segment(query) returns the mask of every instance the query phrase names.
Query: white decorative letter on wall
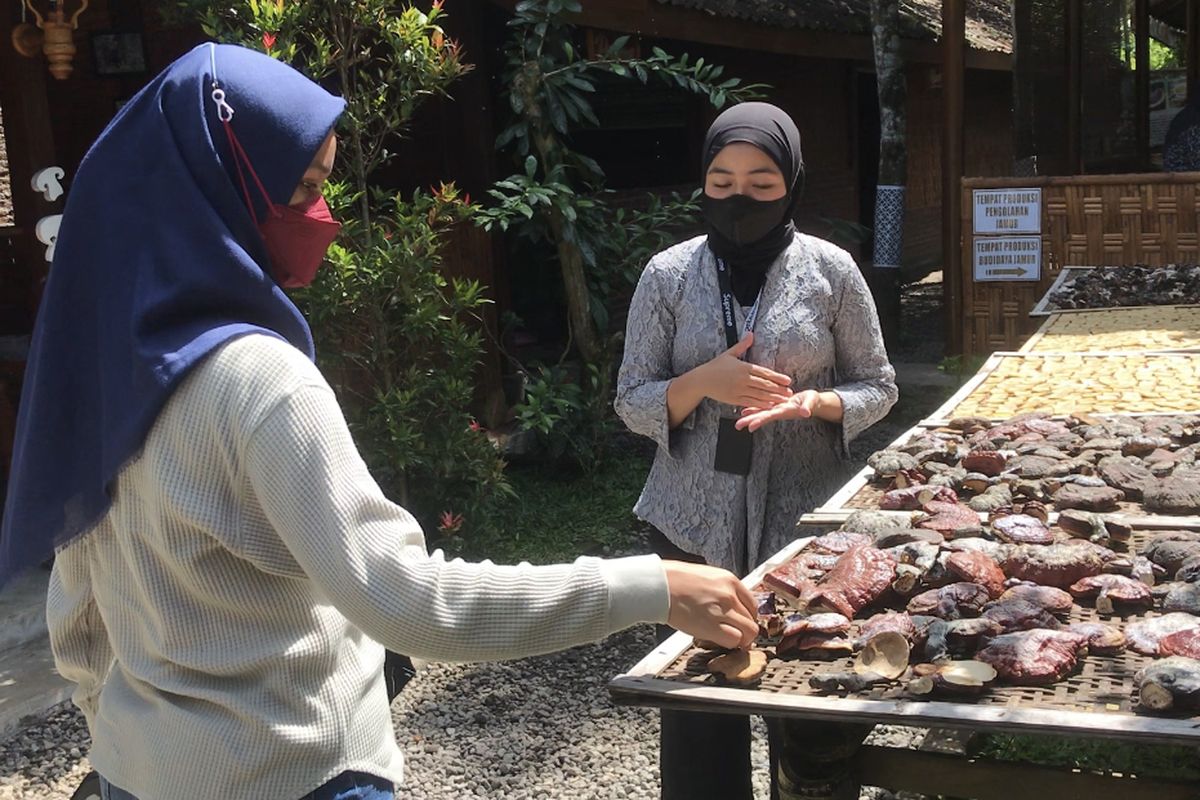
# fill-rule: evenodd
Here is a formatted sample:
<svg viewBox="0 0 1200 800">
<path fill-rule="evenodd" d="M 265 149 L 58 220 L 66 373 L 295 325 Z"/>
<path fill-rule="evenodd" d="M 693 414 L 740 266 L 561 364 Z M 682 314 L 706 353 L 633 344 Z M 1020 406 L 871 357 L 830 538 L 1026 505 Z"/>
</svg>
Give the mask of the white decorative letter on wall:
<svg viewBox="0 0 1200 800">
<path fill-rule="evenodd" d="M 60 199 L 65 192 L 61 181 L 65 176 L 65 170 L 58 166 L 49 166 L 35 172 L 31 180 L 32 188 L 43 196 L 47 202 L 54 202 Z M 53 262 L 56 244 L 62 219 L 61 213 L 40 218 L 35 225 L 34 232 L 37 240 L 48 247 L 44 257 L 47 262 Z"/>
<path fill-rule="evenodd" d="M 35 235 L 39 242 L 47 246 L 45 259 L 48 263 L 53 261 L 56 242 L 63 215 L 59 214 L 41 218 L 35 225 Z"/>
<path fill-rule="evenodd" d="M 33 175 L 31 183 L 34 190 L 41 193 L 47 202 L 54 202 L 63 195 L 64 191 L 61 182 L 65 175 L 63 168 L 56 166 L 51 166 L 38 171 Z"/>
</svg>

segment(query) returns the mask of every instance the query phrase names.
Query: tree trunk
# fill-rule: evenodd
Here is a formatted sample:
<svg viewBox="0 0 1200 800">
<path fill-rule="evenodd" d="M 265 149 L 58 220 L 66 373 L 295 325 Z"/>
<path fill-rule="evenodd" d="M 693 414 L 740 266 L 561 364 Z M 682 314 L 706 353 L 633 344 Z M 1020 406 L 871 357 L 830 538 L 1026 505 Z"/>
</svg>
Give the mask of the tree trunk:
<svg viewBox="0 0 1200 800">
<path fill-rule="evenodd" d="M 590 298 L 584 255 L 578 244 L 567 237 L 565 220 L 557 209 L 552 208 L 547 211 L 547 220 L 556 248 L 561 268 L 571 336 L 585 362 L 599 366 L 604 363 L 605 348 L 592 320 Z M 539 112 L 536 91 L 541 79 L 540 71 L 536 64 L 529 64 L 514 83 L 514 90 L 522 93 L 526 108 L 536 127 L 533 142 L 538 154 L 543 174 L 548 174 L 562 162 L 562 146 Z"/>
<path fill-rule="evenodd" d="M 881 132 L 874 232 L 873 288 L 888 349 L 894 350 L 898 342 L 900 319 L 900 267 L 903 239 L 905 185 L 907 181 L 907 157 L 905 136 L 907 87 L 904 66 L 900 52 L 899 19 L 899 0 L 871 0 L 871 15 Z"/>
<path fill-rule="evenodd" d="M 590 296 L 583 253 L 577 244 L 566 237 L 564 220 L 558 210 L 550 210 L 548 221 L 554 239 L 561 267 L 569 320 L 571 335 L 585 362 L 600 365 L 604 355 L 604 349 L 593 322 L 591 312 Z"/>
</svg>

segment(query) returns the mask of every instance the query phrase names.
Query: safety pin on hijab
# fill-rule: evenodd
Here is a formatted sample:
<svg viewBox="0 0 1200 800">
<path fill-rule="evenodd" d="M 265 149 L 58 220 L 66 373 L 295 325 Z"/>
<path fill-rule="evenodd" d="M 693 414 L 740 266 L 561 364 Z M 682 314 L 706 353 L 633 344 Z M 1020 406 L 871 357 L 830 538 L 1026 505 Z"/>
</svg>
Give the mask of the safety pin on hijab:
<svg viewBox="0 0 1200 800">
<path fill-rule="evenodd" d="M 211 97 L 217 107 L 218 119 L 224 123 L 229 123 L 232 119 L 234 115 L 234 110 L 227 102 L 225 93 L 220 87 L 217 77 L 215 44 L 210 42 L 210 53 L 212 77 L 212 88 Z"/>
</svg>

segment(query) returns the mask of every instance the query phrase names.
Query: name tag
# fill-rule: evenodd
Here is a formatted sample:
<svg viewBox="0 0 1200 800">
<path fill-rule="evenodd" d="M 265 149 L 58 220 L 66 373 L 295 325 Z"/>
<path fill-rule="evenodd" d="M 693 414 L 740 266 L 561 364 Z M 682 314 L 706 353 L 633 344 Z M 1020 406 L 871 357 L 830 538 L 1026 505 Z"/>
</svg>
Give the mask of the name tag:
<svg viewBox="0 0 1200 800">
<path fill-rule="evenodd" d="M 720 418 L 714 465 L 714 470 L 744 477 L 749 474 L 751 466 L 753 436 L 749 430 L 738 430 L 735 426 L 736 420 L 731 418 Z"/>
</svg>

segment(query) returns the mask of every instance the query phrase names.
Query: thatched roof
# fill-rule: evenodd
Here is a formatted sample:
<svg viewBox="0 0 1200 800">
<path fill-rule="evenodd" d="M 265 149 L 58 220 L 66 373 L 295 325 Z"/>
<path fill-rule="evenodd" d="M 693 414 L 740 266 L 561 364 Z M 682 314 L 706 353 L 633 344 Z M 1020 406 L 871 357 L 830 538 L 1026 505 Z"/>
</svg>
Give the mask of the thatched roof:
<svg viewBox="0 0 1200 800">
<path fill-rule="evenodd" d="M 662 3 L 697 9 L 716 16 L 745 20 L 771 26 L 843 33 L 870 34 L 870 0 L 657 0 Z M 972 49 L 1011 54 L 1013 41 L 1011 0 L 968 0 L 966 29 L 968 44 Z M 937 0 L 900 0 L 902 35 L 909 39 L 936 40 L 941 35 L 941 3 Z"/>
<path fill-rule="evenodd" d="M 1186 19 L 1187 7 L 1187 0 L 1150 0 L 1149 7 L 1150 14 L 1157 19 L 1179 31 L 1186 31 L 1187 25 Z"/>
</svg>

